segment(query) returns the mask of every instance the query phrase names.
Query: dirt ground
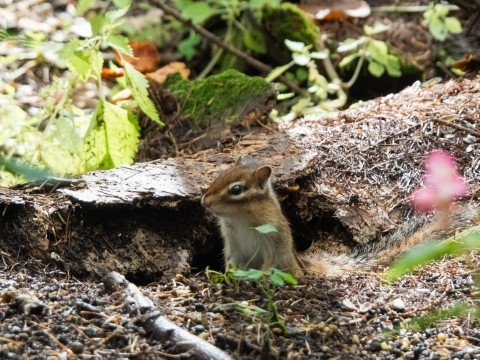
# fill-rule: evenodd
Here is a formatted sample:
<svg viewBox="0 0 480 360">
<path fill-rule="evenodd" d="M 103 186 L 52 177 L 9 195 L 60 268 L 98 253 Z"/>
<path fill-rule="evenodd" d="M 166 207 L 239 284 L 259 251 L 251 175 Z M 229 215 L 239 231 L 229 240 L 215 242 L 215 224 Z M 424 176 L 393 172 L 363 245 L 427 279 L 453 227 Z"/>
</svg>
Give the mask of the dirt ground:
<svg viewBox="0 0 480 360">
<path fill-rule="evenodd" d="M 287 286 L 276 291 L 274 298 L 279 313 L 286 324 L 287 332 L 282 334 L 279 327 L 268 328 L 266 318 L 243 315 L 232 306 L 240 304 L 266 308 L 265 298 L 255 283 L 225 284 L 210 284 L 204 272 L 188 277 L 178 276 L 169 283 L 153 284 L 139 288 L 173 322 L 222 349 L 237 359 L 316 359 L 321 358 L 344 359 L 473 359 L 480 358 L 480 332 L 473 313 L 461 315 L 444 315 L 444 320 L 434 321 L 421 330 L 414 327 L 415 319 L 430 310 L 444 308 L 463 302 L 469 305 L 478 304 L 477 289 L 473 287 L 472 274 L 468 267 L 478 267 L 480 258 L 473 253 L 466 259 L 445 259 L 431 264 L 391 285 L 382 282 L 380 272 L 368 274 L 353 274 L 334 279 L 302 278 L 297 286 Z M 175 343 L 153 340 L 142 326 L 141 314 L 137 311 L 129 311 L 119 292 L 108 293 L 101 281 L 83 281 L 60 271 L 46 268 L 35 271 L 22 270 L 23 264 L 0 271 L 0 357 L 4 359 L 189 359 L 195 357 L 188 353 L 179 353 Z M 19 300 L 27 293 L 35 297 L 28 300 Z"/>
</svg>

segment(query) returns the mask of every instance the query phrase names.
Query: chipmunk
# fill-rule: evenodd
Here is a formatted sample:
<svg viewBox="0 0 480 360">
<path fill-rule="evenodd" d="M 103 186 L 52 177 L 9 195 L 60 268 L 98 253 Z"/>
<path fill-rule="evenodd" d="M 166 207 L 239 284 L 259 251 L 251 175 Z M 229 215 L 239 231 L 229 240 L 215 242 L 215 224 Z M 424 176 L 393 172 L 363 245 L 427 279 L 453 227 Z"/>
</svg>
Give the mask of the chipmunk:
<svg viewBox="0 0 480 360">
<path fill-rule="evenodd" d="M 277 197 L 271 183 L 272 168 L 268 166 L 250 167 L 245 164 L 244 157 L 239 157 L 233 166 L 226 170 L 213 181 L 201 200 L 203 206 L 217 217 L 224 242 L 224 255 L 225 265 L 231 264 L 243 269 L 252 268 L 267 270 L 273 267 L 298 275 L 305 273 L 314 273 L 328 276 L 341 274 L 349 270 L 368 270 L 377 265 L 387 265 L 401 253 L 424 241 L 433 239 L 445 232 L 444 226 L 438 222 L 427 223 L 426 217 L 415 217 L 408 221 L 395 232 L 376 243 L 360 246 L 351 253 L 336 255 L 325 252 L 309 253 L 301 259 L 295 250 L 289 223 L 283 214 Z M 455 215 L 451 223 L 450 229 L 474 219 L 478 222 L 479 214 L 477 208 L 467 207 Z M 253 228 L 270 223 L 278 231 L 265 234 L 258 232 Z"/>
<path fill-rule="evenodd" d="M 296 254 L 288 221 L 283 214 L 277 197 L 272 187 L 271 180 L 272 169 L 268 166 L 253 168 L 245 166 L 243 157 L 239 157 L 234 166 L 228 169 L 213 181 L 201 201 L 203 206 L 218 217 L 221 232 L 224 242 L 224 257 L 226 265 L 232 264 L 242 269 L 251 268 L 267 270 L 273 267 L 296 274 L 301 272 L 302 265 Z M 253 228 L 269 223 L 274 226 L 277 231 L 264 234 L 257 231 Z"/>
</svg>

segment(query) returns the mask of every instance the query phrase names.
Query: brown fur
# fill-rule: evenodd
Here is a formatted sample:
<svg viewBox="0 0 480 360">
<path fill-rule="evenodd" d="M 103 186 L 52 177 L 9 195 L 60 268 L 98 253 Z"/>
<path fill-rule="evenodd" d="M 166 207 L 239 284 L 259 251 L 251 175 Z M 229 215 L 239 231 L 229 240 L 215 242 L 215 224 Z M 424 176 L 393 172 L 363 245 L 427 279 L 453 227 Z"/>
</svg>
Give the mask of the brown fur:
<svg viewBox="0 0 480 360">
<path fill-rule="evenodd" d="M 244 165 L 242 161 L 238 161 L 235 165 L 223 173 L 212 183 L 202 199 L 202 204 L 217 216 L 224 243 L 224 255 L 226 266 L 230 263 L 240 268 L 252 267 L 267 270 L 274 267 L 299 275 L 301 268 L 294 249 L 290 228 L 287 220 L 282 213 L 277 199 L 270 184 L 271 168 L 267 166 L 256 168 L 250 168 Z M 271 224 L 276 228 L 277 232 L 262 234 L 252 228 L 265 224 Z M 236 196 L 229 193 L 229 188 L 235 183 L 241 183 L 244 187 L 243 194 Z"/>
</svg>

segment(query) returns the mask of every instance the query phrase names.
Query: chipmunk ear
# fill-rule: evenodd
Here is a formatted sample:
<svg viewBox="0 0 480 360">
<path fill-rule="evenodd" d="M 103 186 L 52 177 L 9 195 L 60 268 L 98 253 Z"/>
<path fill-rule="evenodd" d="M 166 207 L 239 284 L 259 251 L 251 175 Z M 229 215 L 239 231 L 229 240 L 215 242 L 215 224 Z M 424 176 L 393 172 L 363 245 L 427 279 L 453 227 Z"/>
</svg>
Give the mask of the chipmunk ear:
<svg viewBox="0 0 480 360">
<path fill-rule="evenodd" d="M 239 155 L 241 156 L 237 157 L 235 164 L 236 165 L 245 165 L 245 156 L 243 155 Z"/>
<path fill-rule="evenodd" d="M 258 184 L 261 188 L 264 188 L 270 178 L 271 174 L 272 174 L 272 170 L 270 166 L 263 166 L 257 169 L 256 168 L 254 175 L 256 180 Z"/>
</svg>

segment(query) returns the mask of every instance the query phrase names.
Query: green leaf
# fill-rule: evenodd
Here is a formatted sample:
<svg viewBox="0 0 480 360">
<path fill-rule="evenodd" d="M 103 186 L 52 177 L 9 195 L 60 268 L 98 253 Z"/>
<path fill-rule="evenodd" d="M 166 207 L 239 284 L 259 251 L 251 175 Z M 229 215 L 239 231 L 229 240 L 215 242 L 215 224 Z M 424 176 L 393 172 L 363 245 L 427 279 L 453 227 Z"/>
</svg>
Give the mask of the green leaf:
<svg viewBox="0 0 480 360">
<path fill-rule="evenodd" d="M 275 268 L 272 268 L 270 274 L 271 282 L 278 286 L 284 286 L 285 282 L 292 285 L 297 285 L 298 283 L 297 279 L 292 275 Z"/>
<path fill-rule="evenodd" d="M 292 55 L 293 60 L 295 64 L 302 66 L 306 66 L 310 61 L 310 57 L 309 54 L 299 53 L 295 53 L 295 51 Z"/>
<path fill-rule="evenodd" d="M 264 315 L 268 313 L 268 311 L 258 306 L 249 304 L 245 305 L 241 303 L 236 303 L 235 305 L 235 309 L 240 312 L 248 316 L 259 316 Z"/>
<path fill-rule="evenodd" d="M 470 249 L 480 249 L 480 225 L 464 230 L 460 234 L 452 236 L 448 239 L 441 242 L 430 242 L 414 248 L 409 251 L 392 265 L 389 270 L 385 273 L 385 278 L 390 281 L 394 281 L 406 273 L 411 271 L 417 267 L 447 254 L 460 254 Z"/>
<path fill-rule="evenodd" d="M 113 10 L 106 12 L 105 17 L 106 21 L 110 24 L 111 24 L 126 14 L 129 10 L 131 4 L 131 0 L 125 0 L 121 1 L 117 1 L 120 6 L 119 9 Z"/>
<path fill-rule="evenodd" d="M 437 17 L 442 18 L 446 16 L 448 14 L 449 10 L 448 6 L 444 4 L 442 4 L 436 3 L 434 7 L 434 13 L 435 13 Z"/>
<path fill-rule="evenodd" d="M 96 36 L 100 35 L 103 29 L 106 22 L 106 21 L 105 17 L 101 14 L 96 14 L 90 19 L 90 23 L 92 31 L 92 36 Z"/>
<path fill-rule="evenodd" d="M 445 26 L 449 32 L 453 34 L 457 34 L 462 32 L 462 27 L 460 22 L 457 18 L 453 17 L 448 17 L 446 18 L 445 19 Z"/>
<path fill-rule="evenodd" d="M 78 16 L 82 16 L 86 11 L 90 9 L 95 2 L 97 0 L 79 0 L 76 10 L 76 12 Z"/>
<path fill-rule="evenodd" d="M 295 64 L 292 62 L 287 64 L 273 69 L 268 75 L 265 79 L 267 82 L 271 82 L 281 75 L 291 67 Z"/>
<path fill-rule="evenodd" d="M 246 32 L 243 33 L 243 41 L 246 47 L 258 54 L 265 54 L 267 51 L 266 45 L 265 38 L 262 32 L 258 30 L 253 28 L 249 28 Z"/>
<path fill-rule="evenodd" d="M 295 75 L 296 79 L 301 82 L 304 81 L 306 81 L 308 78 L 308 73 L 307 69 L 303 68 L 298 68 L 297 70 L 296 68 Z"/>
<path fill-rule="evenodd" d="M 123 8 L 128 7 L 130 6 L 132 1 L 130 0 L 113 0 L 113 2 L 117 8 Z"/>
<path fill-rule="evenodd" d="M 82 138 L 76 131 L 73 121 L 64 117 L 56 119 L 55 124 L 50 127 L 53 129 L 46 137 L 44 146 L 42 148 L 41 153 L 42 159 L 47 166 L 63 176 L 66 174 L 76 174 L 85 172 L 82 149 L 83 143 Z"/>
<path fill-rule="evenodd" d="M 200 24 L 204 22 L 211 17 L 219 13 L 219 10 L 211 6 L 205 2 L 193 2 L 183 7 L 182 11 L 182 15 L 186 18 L 190 19 L 193 23 Z"/>
<path fill-rule="evenodd" d="M 165 125 L 160 119 L 157 111 L 154 104 L 150 98 L 149 98 L 147 89 L 149 85 L 144 75 L 137 70 L 129 63 L 125 63 L 124 66 L 126 79 L 126 83 L 128 87 L 131 91 L 133 96 L 137 102 L 141 110 L 149 117 L 160 125 Z"/>
<path fill-rule="evenodd" d="M 430 9 L 426 10 L 423 14 L 424 19 L 428 22 L 434 17 L 436 16 L 435 13 L 431 7 Z"/>
<path fill-rule="evenodd" d="M 0 155 L 0 168 L 3 168 L 9 172 L 16 175 L 20 175 L 28 181 L 44 180 L 54 175 L 50 170 L 41 168 L 20 160 L 13 158 L 7 158 Z"/>
<path fill-rule="evenodd" d="M 130 46 L 129 47 L 129 42 L 127 38 L 123 36 L 117 35 L 110 35 L 106 40 L 106 44 L 116 49 L 121 52 L 130 56 L 133 56 L 133 52 Z"/>
<path fill-rule="evenodd" d="M 264 276 L 264 275 L 263 271 L 257 269 L 253 269 L 243 270 L 235 268 L 229 268 L 228 273 L 231 274 L 233 279 L 242 280 L 247 280 L 254 281 L 258 280 Z"/>
<path fill-rule="evenodd" d="M 87 42 L 76 39 L 73 39 L 63 47 L 63 49 L 59 51 L 59 56 L 66 61 L 69 69 L 71 71 L 85 81 L 91 77 L 99 80 L 103 64 L 103 56 L 97 49 L 85 48 Z"/>
<path fill-rule="evenodd" d="M 285 40 L 284 42 L 288 49 L 293 52 L 302 52 L 304 51 L 306 47 L 304 43 L 303 42 L 299 42 L 286 39 Z"/>
<path fill-rule="evenodd" d="M 270 276 L 270 281 L 275 285 L 279 287 L 283 287 L 285 284 L 285 282 L 282 277 L 278 274 L 272 272 Z"/>
<path fill-rule="evenodd" d="M 326 59 L 330 56 L 328 48 L 324 50 L 320 51 L 315 51 L 310 53 L 310 57 L 314 59 L 318 59 L 321 60 Z"/>
<path fill-rule="evenodd" d="M 125 110 L 118 106 L 102 100 L 98 105 L 93 119 L 92 124 L 83 141 L 84 150 L 86 154 L 85 163 L 86 170 L 106 169 L 132 163 L 138 147 L 139 127 L 136 118 Z"/>
<path fill-rule="evenodd" d="M 372 27 L 368 25 L 365 25 L 364 27 L 364 31 L 366 35 L 371 36 L 386 31 L 391 27 L 380 22 L 376 21 Z"/>
<path fill-rule="evenodd" d="M 196 53 L 196 47 L 201 41 L 201 37 L 192 30 L 191 29 L 189 36 L 185 39 L 180 42 L 177 47 L 180 53 L 185 56 L 185 57 L 187 61 L 191 61 L 192 60 Z"/>
<path fill-rule="evenodd" d="M 256 231 L 262 234 L 266 234 L 274 232 L 278 232 L 274 225 L 270 224 L 265 224 L 252 228 Z"/>
<path fill-rule="evenodd" d="M 349 55 L 345 57 L 340 61 L 339 66 L 340 67 L 345 67 L 347 66 L 357 58 L 361 55 L 359 53 L 355 53 L 350 55 Z"/>
<path fill-rule="evenodd" d="M 393 77 L 400 77 L 402 74 L 400 61 L 398 57 L 392 54 L 388 54 L 387 57 L 386 65 L 385 66 L 388 74 Z"/>
<path fill-rule="evenodd" d="M 368 54 L 369 58 L 374 60 L 379 63 L 385 65 L 386 63 L 386 59 L 388 52 L 388 47 L 386 43 L 382 41 L 372 39 L 368 44 L 367 49 Z"/>
<path fill-rule="evenodd" d="M 362 37 L 358 39 L 346 39 L 345 41 L 341 42 L 339 46 L 337 48 L 337 52 L 349 52 L 351 51 L 360 48 L 358 47 L 364 43 L 365 43 L 366 39 L 365 37 Z"/>
<path fill-rule="evenodd" d="M 448 32 L 444 22 L 438 18 L 435 17 L 430 20 L 429 25 L 429 30 L 432 35 L 436 40 L 443 41 L 446 39 Z"/>
<path fill-rule="evenodd" d="M 383 74 L 385 70 L 385 67 L 381 64 L 375 61 L 369 61 L 368 68 L 368 70 L 373 76 L 377 77 L 381 77 Z"/>
<path fill-rule="evenodd" d="M 249 5 L 249 7 L 254 9 L 258 9 L 264 6 L 264 5 L 268 5 L 272 7 L 276 7 L 280 5 L 282 1 L 280 0 L 250 0 Z"/>
</svg>

